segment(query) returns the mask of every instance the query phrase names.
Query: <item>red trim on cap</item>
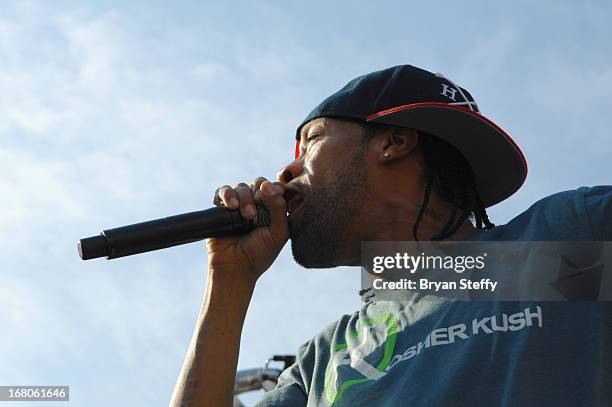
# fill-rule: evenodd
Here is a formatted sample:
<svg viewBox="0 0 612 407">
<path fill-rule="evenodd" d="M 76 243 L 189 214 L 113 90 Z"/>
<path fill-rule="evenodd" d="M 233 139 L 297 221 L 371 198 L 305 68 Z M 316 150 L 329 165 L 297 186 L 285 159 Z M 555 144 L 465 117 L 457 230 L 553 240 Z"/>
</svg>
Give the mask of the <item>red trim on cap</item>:
<svg viewBox="0 0 612 407">
<path fill-rule="evenodd" d="M 300 139 L 296 140 L 295 151 L 294 155 L 295 159 L 298 159 L 300 156 Z"/>
<path fill-rule="evenodd" d="M 445 103 L 435 102 L 424 102 L 420 103 L 417 103 L 399 106 L 381 111 L 382 112 L 375 113 L 367 117 L 366 120 L 369 121 L 385 115 L 412 108 L 419 107 L 441 107 L 458 110 L 472 115 L 481 119 L 492 126 L 504 136 L 514 147 L 518 152 L 522 160 L 524 167 L 526 177 L 528 171 L 527 162 L 520 148 L 507 133 L 491 120 L 481 114 L 470 109 Z"/>
</svg>

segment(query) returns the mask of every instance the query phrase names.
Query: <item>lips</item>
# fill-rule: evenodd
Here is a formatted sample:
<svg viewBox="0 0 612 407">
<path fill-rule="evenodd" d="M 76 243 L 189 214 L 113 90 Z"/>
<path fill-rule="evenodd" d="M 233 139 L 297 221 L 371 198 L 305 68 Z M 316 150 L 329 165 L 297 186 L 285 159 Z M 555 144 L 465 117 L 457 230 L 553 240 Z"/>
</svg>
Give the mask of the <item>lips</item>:
<svg viewBox="0 0 612 407">
<path fill-rule="evenodd" d="M 300 207 L 303 202 L 303 195 L 295 190 L 287 188 L 285 192 L 284 196 L 287 202 L 287 210 L 289 217 L 293 213 Z"/>
</svg>

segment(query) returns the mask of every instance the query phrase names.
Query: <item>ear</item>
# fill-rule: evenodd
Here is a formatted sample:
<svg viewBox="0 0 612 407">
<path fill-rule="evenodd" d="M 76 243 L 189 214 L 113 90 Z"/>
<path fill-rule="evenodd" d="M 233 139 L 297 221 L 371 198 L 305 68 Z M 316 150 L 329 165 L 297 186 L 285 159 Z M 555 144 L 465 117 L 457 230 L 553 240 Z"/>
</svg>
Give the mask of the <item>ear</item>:
<svg viewBox="0 0 612 407">
<path fill-rule="evenodd" d="M 393 161 L 411 154 L 415 151 L 418 144 L 418 132 L 412 129 L 396 127 L 390 127 L 381 133 L 374 146 L 379 162 L 384 163 Z"/>
</svg>

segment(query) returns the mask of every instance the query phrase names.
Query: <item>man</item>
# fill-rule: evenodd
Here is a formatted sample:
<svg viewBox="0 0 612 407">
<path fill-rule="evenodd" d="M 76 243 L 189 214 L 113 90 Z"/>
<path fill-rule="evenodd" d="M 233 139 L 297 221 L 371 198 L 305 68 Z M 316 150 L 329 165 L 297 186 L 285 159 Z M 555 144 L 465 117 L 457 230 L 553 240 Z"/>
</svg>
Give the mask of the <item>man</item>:
<svg viewBox="0 0 612 407">
<path fill-rule="evenodd" d="M 242 237 L 207 240 L 209 270 L 205 298 L 171 405 L 180 406 L 230 406 L 242 324 L 257 279 L 270 266 L 289 237 L 295 261 L 306 267 L 359 266 L 361 241 L 452 240 L 504 241 L 509 240 L 612 240 L 612 187 L 594 187 L 565 192 L 543 199 L 508 224 L 494 227 L 485 210 L 516 192 L 526 177 L 527 167 L 519 148 L 499 127 L 481 115 L 471 94 L 442 76 L 410 66 L 398 66 L 359 77 L 321 103 L 297 129 L 296 159 L 279 172 L 277 183 L 258 178 L 250 185 L 224 186 L 218 190 L 216 202 L 254 220 L 256 203 L 262 203 L 271 211 L 271 224 Z M 587 302 L 571 303 L 467 302 L 440 300 L 374 301 L 370 298 L 362 310 L 341 318 L 299 349 L 297 362 L 283 373 L 276 389 L 265 395 L 259 406 L 315 406 L 398 405 L 438 406 L 607 405 L 612 402 L 610 391 L 611 373 L 612 310 L 608 303 Z M 431 334 L 435 329 L 474 323 L 480 334 L 447 340 L 444 346 L 432 346 Z M 509 319 L 521 322 L 512 329 L 491 326 L 494 317 Z"/>
</svg>

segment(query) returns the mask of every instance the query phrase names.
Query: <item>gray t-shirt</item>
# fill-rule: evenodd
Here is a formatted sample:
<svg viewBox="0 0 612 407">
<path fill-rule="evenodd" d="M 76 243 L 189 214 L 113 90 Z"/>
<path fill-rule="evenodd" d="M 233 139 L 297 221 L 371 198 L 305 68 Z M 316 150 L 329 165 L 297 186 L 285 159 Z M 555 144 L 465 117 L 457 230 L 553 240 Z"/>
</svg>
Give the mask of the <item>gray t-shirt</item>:
<svg viewBox="0 0 612 407">
<path fill-rule="evenodd" d="M 275 389 L 264 396 L 257 406 L 487 406 L 612 406 L 612 302 L 455 302 L 437 298 L 416 296 L 406 301 L 372 301 L 353 314 L 345 316 L 299 348 L 296 363 L 283 372 Z M 556 194 L 539 201 L 508 224 L 482 234 L 478 239 L 496 241 L 513 240 L 612 240 L 612 186 L 579 189 Z"/>
</svg>

